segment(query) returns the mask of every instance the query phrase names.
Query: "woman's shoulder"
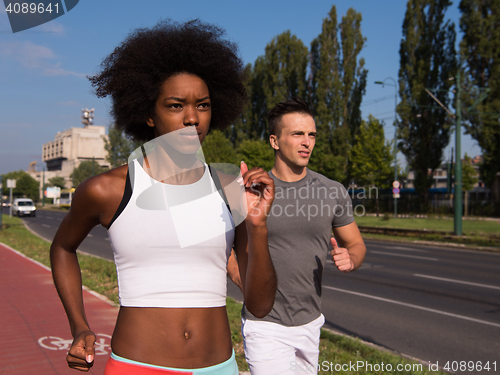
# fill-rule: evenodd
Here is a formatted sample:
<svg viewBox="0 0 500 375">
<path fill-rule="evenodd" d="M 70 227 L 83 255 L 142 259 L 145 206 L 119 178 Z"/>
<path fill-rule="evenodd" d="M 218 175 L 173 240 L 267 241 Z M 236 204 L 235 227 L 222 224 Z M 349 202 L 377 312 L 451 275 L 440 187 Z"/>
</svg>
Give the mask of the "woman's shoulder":
<svg viewBox="0 0 500 375">
<path fill-rule="evenodd" d="M 104 208 L 109 205 L 118 205 L 124 192 L 127 175 L 128 165 L 123 165 L 123 166 L 112 169 L 96 176 L 90 177 L 79 185 L 75 192 L 72 205 L 83 205 L 81 206 L 93 205 L 97 208 Z"/>
</svg>

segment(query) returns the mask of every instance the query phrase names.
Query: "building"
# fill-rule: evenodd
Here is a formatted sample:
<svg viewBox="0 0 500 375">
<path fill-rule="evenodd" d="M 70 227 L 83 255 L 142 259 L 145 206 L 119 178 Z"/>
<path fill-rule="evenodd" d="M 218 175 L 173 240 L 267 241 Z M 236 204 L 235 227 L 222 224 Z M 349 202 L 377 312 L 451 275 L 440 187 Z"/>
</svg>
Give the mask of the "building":
<svg viewBox="0 0 500 375">
<path fill-rule="evenodd" d="M 28 173 L 40 183 L 40 190 L 42 195 L 43 183 L 47 184 L 49 179 L 56 177 L 62 177 L 65 179 L 67 188 L 72 187 L 71 175 L 74 169 L 78 167 L 83 161 L 96 161 L 101 167 L 109 168 L 110 166 L 106 160 L 107 152 L 105 149 L 105 141 L 107 138 L 105 126 L 92 125 L 93 115 L 94 110 L 82 109 L 83 127 L 73 127 L 56 134 L 53 141 L 50 141 L 42 145 L 42 160 L 47 164 L 43 171 L 36 171 L 36 166 L 31 164 Z"/>
<path fill-rule="evenodd" d="M 452 195 L 447 191 L 448 185 L 448 166 L 445 162 L 441 167 L 434 170 L 432 177 L 433 177 L 433 183 L 431 188 L 429 191 L 436 205 L 445 205 L 452 206 L 452 200 L 451 202 Z M 476 201 L 486 201 L 490 199 L 491 190 L 487 187 L 481 179 L 479 168 L 479 164 L 483 161 L 481 156 L 477 156 L 471 159 L 471 163 L 476 171 L 475 177 L 477 181 L 474 185 L 473 189 L 468 192 L 463 191 L 463 195 L 468 194 L 468 199 Z M 406 178 L 403 182 L 403 187 L 409 189 L 414 189 L 414 183 L 415 175 L 414 171 L 410 170 Z M 454 165 L 451 169 L 452 178 L 453 180 L 454 169 Z M 462 158 L 462 164 L 464 161 Z"/>
<path fill-rule="evenodd" d="M 44 144 L 42 148 L 42 160 L 46 163 L 48 172 L 55 171 L 60 171 L 58 175 L 65 177 L 69 177 L 75 168 L 79 166 L 82 161 L 90 161 L 94 160 L 101 166 L 109 167 L 109 163 L 105 160 L 107 153 L 104 147 L 105 145 L 104 139 L 107 137 L 105 133 L 105 126 L 100 126 L 88 125 L 82 128 L 73 128 L 57 133 L 54 140 Z"/>
</svg>

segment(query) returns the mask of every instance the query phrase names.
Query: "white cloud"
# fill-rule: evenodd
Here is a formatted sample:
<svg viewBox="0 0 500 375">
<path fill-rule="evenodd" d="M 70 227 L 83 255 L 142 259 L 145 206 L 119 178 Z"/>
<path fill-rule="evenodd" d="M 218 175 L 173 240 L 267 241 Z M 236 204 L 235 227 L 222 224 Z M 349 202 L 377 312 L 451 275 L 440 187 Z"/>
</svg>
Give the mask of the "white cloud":
<svg viewBox="0 0 500 375">
<path fill-rule="evenodd" d="M 85 74 L 74 72 L 61 68 L 59 63 L 54 63 L 49 60 L 55 60 L 56 56 L 55 53 L 49 48 L 35 44 L 29 41 L 21 42 L 4 42 L 0 41 L 0 56 L 16 61 L 26 68 L 41 70 L 43 75 L 54 76 L 75 76 L 80 78 L 84 78 Z"/>
<path fill-rule="evenodd" d="M 14 60 L 18 62 L 23 66 L 29 68 L 41 68 L 42 66 L 47 64 L 45 60 L 55 58 L 55 55 L 52 50 L 46 47 L 37 45 L 28 41 L 24 42 L 4 42 L 0 41 L 0 55 Z"/>
<path fill-rule="evenodd" d="M 75 76 L 81 78 L 85 78 L 86 76 L 85 74 L 79 73 L 74 72 L 66 70 L 60 67 L 60 63 L 59 63 L 55 65 L 55 66 L 44 69 L 43 74 L 49 76 L 71 76 L 69 75 Z"/>
<path fill-rule="evenodd" d="M 66 31 L 63 25 L 59 23 L 54 21 L 50 21 L 39 26 L 39 31 L 49 33 L 54 33 L 59 35 L 63 35 L 67 32 Z"/>
</svg>

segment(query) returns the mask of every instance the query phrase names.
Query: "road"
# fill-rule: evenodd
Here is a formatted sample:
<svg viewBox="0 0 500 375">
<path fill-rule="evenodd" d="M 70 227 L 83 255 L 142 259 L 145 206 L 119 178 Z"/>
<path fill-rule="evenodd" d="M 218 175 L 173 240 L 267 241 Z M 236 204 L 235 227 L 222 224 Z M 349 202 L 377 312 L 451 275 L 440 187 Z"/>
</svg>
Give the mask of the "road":
<svg viewBox="0 0 500 375">
<path fill-rule="evenodd" d="M 349 274 L 341 274 L 330 261 L 325 267 L 323 279 L 322 303 L 327 327 L 412 357 L 444 367 L 447 362 L 450 367 L 471 366 L 470 360 L 474 362 L 474 371 L 456 371 L 457 374 L 490 373 L 500 372 L 500 254 L 457 250 L 437 246 L 433 247 L 411 244 L 402 244 L 366 241 L 368 251 L 363 266 L 356 272 Z M 36 218 L 25 218 L 25 223 L 35 232 L 47 239 L 51 240 L 65 213 L 39 210 Z M 95 228 L 81 246 L 80 250 L 109 259 L 113 259 L 105 228 Z M 241 292 L 229 281 L 228 294 L 241 301 Z M 483 367 L 489 361 L 490 371 L 475 371 L 480 362 Z"/>
</svg>

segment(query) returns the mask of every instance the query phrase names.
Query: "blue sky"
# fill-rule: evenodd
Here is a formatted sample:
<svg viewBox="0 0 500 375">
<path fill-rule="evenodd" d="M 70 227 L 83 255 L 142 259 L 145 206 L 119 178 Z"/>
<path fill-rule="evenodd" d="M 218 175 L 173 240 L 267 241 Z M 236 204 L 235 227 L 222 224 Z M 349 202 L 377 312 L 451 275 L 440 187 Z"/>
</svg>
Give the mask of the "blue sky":
<svg viewBox="0 0 500 375">
<path fill-rule="evenodd" d="M 43 169 L 41 151 L 43 143 L 53 140 L 56 133 L 71 127 L 80 127 L 81 108 L 95 108 L 95 125 L 107 125 L 111 123 L 108 100 L 95 97 L 85 76 L 96 72 L 101 61 L 135 28 L 152 26 L 163 17 L 181 21 L 197 18 L 224 27 L 229 37 L 239 45 L 241 55 L 245 63 L 253 63 L 273 37 L 289 29 L 309 47 L 312 40 L 320 33 L 323 19 L 327 17 L 332 5 L 336 5 L 339 21 L 350 6 L 363 14 L 362 31 L 367 40 L 361 56 L 365 58 L 368 75 L 368 84 L 362 107 L 364 119 L 370 114 L 385 121 L 386 138 L 392 139 L 394 135 L 394 88 L 390 86 L 381 87 L 373 82 L 389 77 L 397 79 L 399 65 L 399 45 L 402 33 L 401 28 L 406 8 L 406 0 L 352 0 L 348 1 L 302 0 L 223 0 L 199 1 L 145 0 L 141 1 L 117 0 L 81 0 L 73 10 L 55 20 L 34 28 L 13 34 L 4 7 L 0 3 L 0 174 L 27 168 L 30 162 L 37 161 L 39 170 Z M 468 136 L 464 136 L 462 150 L 472 156 L 480 154 L 480 147 Z M 458 1 L 448 10 L 448 16 L 455 22 L 458 31 Z M 447 160 L 455 140 L 453 135 L 445 153 Z M 398 154 L 399 161 L 404 157 Z"/>
</svg>

